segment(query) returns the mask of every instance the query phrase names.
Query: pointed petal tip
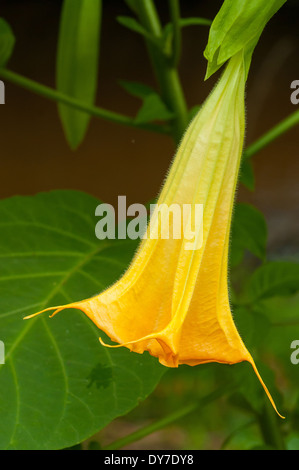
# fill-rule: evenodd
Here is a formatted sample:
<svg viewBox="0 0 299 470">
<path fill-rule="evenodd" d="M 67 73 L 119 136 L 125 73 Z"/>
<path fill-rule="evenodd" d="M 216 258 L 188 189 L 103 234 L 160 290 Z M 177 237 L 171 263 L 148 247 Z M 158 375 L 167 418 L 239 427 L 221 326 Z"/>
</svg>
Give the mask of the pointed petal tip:
<svg viewBox="0 0 299 470">
<path fill-rule="evenodd" d="M 142 354 L 145 350 L 141 345 L 142 341 L 150 339 L 152 339 L 151 336 L 153 335 L 148 335 L 150 336 L 145 337 L 135 340 L 113 344 L 111 345 L 104 342 L 100 336 L 99 340 L 102 346 L 107 347 L 111 349 L 126 347 L 132 351 Z"/>
<path fill-rule="evenodd" d="M 125 344 L 119 344 L 111 345 L 104 342 L 101 337 L 99 337 L 99 341 L 102 346 L 109 348 L 119 348 L 125 346 L 127 345 Z"/>
<path fill-rule="evenodd" d="M 132 352 L 142 354 L 147 351 L 151 356 L 158 358 L 160 364 L 166 367 L 171 368 L 178 368 L 180 364 L 179 361 L 179 356 L 177 353 L 165 339 L 163 332 L 158 332 L 130 341 L 126 342 L 122 342 L 118 344 L 108 344 L 103 341 L 101 337 L 98 339 L 102 346 L 112 349 L 123 347 L 127 348 Z M 157 351 L 153 352 L 152 348 L 145 344 L 144 342 L 151 340 L 156 340 L 161 347 L 161 351 L 158 353 Z M 113 342 L 118 340 L 112 339 Z"/>
<path fill-rule="evenodd" d="M 251 357 L 248 361 L 252 366 L 268 398 L 270 402 L 278 416 L 282 419 L 285 419 L 285 416 L 281 415 L 278 410 L 272 397 L 260 374 L 259 373 L 254 361 L 253 360 Z"/>
<path fill-rule="evenodd" d="M 35 317 L 39 315 L 48 311 L 54 311 L 49 317 L 51 318 L 61 311 L 68 308 L 78 308 L 76 303 L 71 303 L 73 304 L 70 304 L 62 306 L 56 306 L 47 308 L 33 314 L 23 317 L 23 320 L 27 320 Z"/>
<path fill-rule="evenodd" d="M 47 311 L 51 311 L 56 309 L 59 307 L 50 307 L 30 315 L 23 317 L 23 320 L 27 320 L 35 317 Z"/>
</svg>

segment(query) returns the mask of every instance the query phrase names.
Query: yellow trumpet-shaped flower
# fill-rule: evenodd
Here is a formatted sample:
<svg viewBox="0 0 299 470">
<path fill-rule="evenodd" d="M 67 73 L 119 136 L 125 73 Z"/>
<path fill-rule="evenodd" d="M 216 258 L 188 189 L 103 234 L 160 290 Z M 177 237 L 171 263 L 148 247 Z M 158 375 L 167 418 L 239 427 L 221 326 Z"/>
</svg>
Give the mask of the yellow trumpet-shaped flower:
<svg viewBox="0 0 299 470">
<path fill-rule="evenodd" d="M 166 366 L 175 368 L 180 364 L 196 365 L 211 362 L 231 364 L 247 361 L 252 365 L 270 400 L 276 411 L 275 405 L 257 370 L 253 359 L 244 344 L 234 324 L 230 308 L 228 286 L 228 256 L 231 220 L 238 174 L 244 139 L 245 115 L 244 105 L 245 77 L 243 56 L 240 52 L 230 60 L 221 78 L 186 132 L 170 170 L 157 204 L 176 204 L 180 206 L 201 204 L 203 208 L 203 222 L 195 227 L 194 249 L 187 249 L 188 240 L 184 237 L 156 238 L 150 237 L 150 226 L 129 268 L 122 278 L 108 289 L 95 297 L 55 308 L 53 315 L 66 308 L 80 309 L 113 341 L 138 353 L 148 352 Z M 153 214 L 154 224 L 160 224 L 161 220 Z"/>
</svg>

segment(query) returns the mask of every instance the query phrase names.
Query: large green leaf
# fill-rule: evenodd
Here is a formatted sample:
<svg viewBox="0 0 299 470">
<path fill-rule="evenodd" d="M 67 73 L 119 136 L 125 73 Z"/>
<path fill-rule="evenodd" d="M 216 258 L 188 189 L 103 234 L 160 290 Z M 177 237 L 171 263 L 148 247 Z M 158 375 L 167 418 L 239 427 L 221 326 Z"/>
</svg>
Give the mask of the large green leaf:
<svg viewBox="0 0 299 470">
<path fill-rule="evenodd" d="M 58 91 L 62 92 L 89 105 L 93 105 L 96 96 L 98 73 L 99 43 L 101 19 L 102 0 L 64 0 L 61 18 L 58 44 L 57 59 L 57 87 Z M 72 148 L 76 148 L 83 140 L 87 130 L 90 119 L 88 114 L 74 109 L 63 104 L 59 104 L 58 107 L 60 116 L 67 139 Z"/>
<path fill-rule="evenodd" d="M 23 317 L 46 307 L 90 297 L 113 283 L 124 271 L 136 250 L 136 243 L 128 240 L 97 240 L 95 236 L 95 209 L 100 201 L 81 192 L 69 191 L 55 191 L 31 197 L 14 197 L 0 202 L 0 338 L 5 344 L 5 364 L 0 366 L 0 449 L 56 449 L 71 446 L 92 435 L 116 417 L 125 414 L 134 407 L 153 390 L 166 368 L 160 366 L 157 360 L 146 354 L 132 354 L 125 348 L 111 350 L 100 345 L 98 338 L 103 335 L 84 314 L 76 310 L 66 310 L 52 319 L 46 314 L 24 321 Z"/>
</svg>

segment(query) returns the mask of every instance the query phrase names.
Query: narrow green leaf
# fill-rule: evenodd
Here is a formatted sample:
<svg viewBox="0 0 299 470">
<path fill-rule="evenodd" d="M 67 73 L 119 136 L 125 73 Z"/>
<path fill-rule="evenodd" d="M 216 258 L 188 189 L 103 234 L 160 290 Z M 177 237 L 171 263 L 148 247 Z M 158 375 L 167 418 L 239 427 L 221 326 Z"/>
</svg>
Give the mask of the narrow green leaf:
<svg viewBox="0 0 299 470">
<path fill-rule="evenodd" d="M 125 91 L 133 96 L 140 98 L 140 99 L 144 99 L 150 95 L 154 93 L 156 93 L 154 89 L 142 83 L 123 80 L 120 80 L 119 83 L 121 86 Z"/>
<path fill-rule="evenodd" d="M 289 296 L 299 291 L 299 264 L 290 262 L 278 261 L 274 261 L 263 265 L 256 270 L 250 279 L 246 292 L 248 298 L 250 302 L 254 302 L 260 300 L 276 296 Z"/>
<path fill-rule="evenodd" d="M 119 16 L 118 15 L 117 20 L 122 26 L 124 26 L 132 31 L 142 35 L 143 36 L 151 41 L 156 44 L 158 44 L 158 43 L 157 39 L 146 30 L 138 21 L 131 17 L 125 16 Z"/>
<path fill-rule="evenodd" d="M 168 23 L 164 26 L 163 31 L 163 40 L 162 38 L 163 46 L 163 50 L 166 56 L 171 56 L 173 36 L 173 25 L 172 23 Z M 182 28 L 192 26 L 201 25 L 206 26 L 210 26 L 212 22 L 211 20 L 204 18 L 196 17 L 192 17 L 190 18 L 180 18 L 178 22 L 179 27 Z"/>
<path fill-rule="evenodd" d="M 0 67 L 4 67 L 12 54 L 15 42 L 15 38 L 11 28 L 9 24 L 2 18 L 0 18 Z"/>
<path fill-rule="evenodd" d="M 153 93 L 145 97 L 143 104 L 138 113 L 134 121 L 139 124 L 144 123 L 155 121 L 161 121 L 173 119 L 174 115 L 166 106 L 163 102 L 158 94 Z"/>
<path fill-rule="evenodd" d="M 117 19 L 118 22 L 123 26 L 131 30 L 147 37 L 150 36 L 149 34 L 143 26 L 135 19 L 131 17 L 125 16 L 118 16 Z"/>
<path fill-rule="evenodd" d="M 209 26 L 213 23 L 210 19 L 197 17 L 192 17 L 188 18 L 180 18 L 179 21 L 179 26 L 182 28 L 192 26 Z M 167 23 L 164 27 L 164 34 L 166 35 L 172 33 L 173 29 L 173 24 L 171 23 Z"/>
<path fill-rule="evenodd" d="M 57 59 L 57 90 L 90 105 L 94 104 L 97 88 L 100 32 L 102 8 L 102 0 L 64 0 L 61 18 L 58 44 Z M 75 110 L 65 105 L 59 104 L 58 107 L 60 116 L 65 134 L 70 146 L 74 149 L 78 147 L 84 138 L 89 124 L 90 118 L 89 114 Z"/>
<path fill-rule="evenodd" d="M 125 2 L 130 9 L 135 13 L 137 13 L 138 9 L 137 4 L 138 0 L 125 0 Z"/>
<path fill-rule="evenodd" d="M 46 307 L 84 299 L 99 293 L 118 279 L 126 269 L 136 249 L 136 243 L 129 240 L 97 240 L 95 236 L 95 210 L 100 201 L 84 193 L 73 191 L 54 191 L 31 197 L 14 197 L 0 202 L 0 338 L 5 344 L 5 364 L 0 365 L 0 449 L 60 449 L 74 446 L 94 434 L 117 417 L 127 413 L 152 392 L 166 369 L 154 358 L 146 354 L 132 354 L 126 348 L 110 349 L 101 346 L 98 336 L 103 335 L 81 311 L 67 310 L 51 319 L 46 314 L 24 321 L 23 317 Z"/>
<path fill-rule="evenodd" d="M 232 230 L 232 238 L 230 258 L 232 266 L 235 266 L 241 262 L 243 258 L 245 250 L 249 251 L 260 259 L 264 260 L 266 256 L 267 234 L 267 227 L 264 216 L 258 209 L 251 205 L 246 203 L 238 203 L 235 208 L 233 217 Z"/>
<path fill-rule="evenodd" d="M 138 82 L 134 82 L 121 80 L 119 83 L 128 93 L 142 100 L 143 104 L 139 110 L 135 119 L 136 124 L 140 124 L 155 121 L 161 121 L 173 119 L 174 116 L 172 112 L 170 111 L 162 100 L 159 94 L 152 88 L 144 84 Z"/>
<path fill-rule="evenodd" d="M 205 26 L 209 26 L 213 23 L 212 22 L 210 19 L 198 17 L 192 17 L 188 18 L 180 18 L 179 23 L 180 27 L 197 26 L 195 25 Z"/>
</svg>

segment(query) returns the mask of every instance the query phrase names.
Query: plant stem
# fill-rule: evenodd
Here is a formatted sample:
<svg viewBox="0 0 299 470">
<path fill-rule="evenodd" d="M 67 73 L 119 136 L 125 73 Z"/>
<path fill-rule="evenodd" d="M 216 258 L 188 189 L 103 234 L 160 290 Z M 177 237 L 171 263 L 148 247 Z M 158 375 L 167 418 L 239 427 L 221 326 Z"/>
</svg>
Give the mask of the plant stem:
<svg viewBox="0 0 299 470">
<path fill-rule="evenodd" d="M 166 427 L 181 418 L 184 417 L 197 409 L 198 404 L 191 404 L 175 412 L 156 422 L 144 427 L 139 430 L 132 433 L 125 437 L 120 439 L 105 447 L 104 446 L 104 450 L 113 450 L 120 449 L 145 437 Z"/>
<path fill-rule="evenodd" d="M 188 123 L 188 113 L 184 95 L 176 66 L 165 55 L 163 51 L 162 36 L 162 29 L 158 15 L 152 0 L 140 0 L 138 3 L 138 16 L 141 23 L 144 28 L 160 42 L 161 46 L 159 47 L 146 39 L 146 44 L 151 61 L 160 89 L 162 97 L 168 107 L 175 115 L 172 127 L 172 134 L 174 139 L 177 144 L 179 143 Z"/>
<path fill-rule="evenodd" d="M 172 63 L 173 67 L 177 67 L 178 65 L 181 54 L 181 38 L 180 15 L 180 7 L 179 0 L 168 0 L 171 19 L 173 27 L 173 42 Z"/>
<path fill-rule="evenodd" d="M 247 422 L 243 424 L 230 433 L 228 437 L 224 440 L 221 446 L 221 450 L 224 450 L 233 438 L 237 435 L 242 431 L 253 425 L 256 425 L 256 420 L 254 419 L 252 419 Z"/>
<path fill-rule="evenodd" d="M 0 77 L 8 81 L 35 93 L 48 99 L 68 105 L 80 111 L 82 111 L 99 118 L 116 123 L 128 126 L 146 130 L 153 132 L 168 134 L 170 130 L 165 126 L 150 124 L 136 123 L 135 120 L 127 116 L 94 106 L 90 106 L 81 101 L 57 91 L 53 89 L 6 69 L 0 69 Z"/>
<path fill-rule="evenodd" d="M 262 413 L 258 415 L 258 421 L 260 428 L 265 444 L 270 446 L 278 450 L 285 450 L 285 446 L 282 434 L 280 428 L 278 424 L 278 417 L 274 414 L 272 408 L 266 401 Z"/>
<path fill-rule="evenodd" d="M 285 119 L 275 126 L 247 148 L 244 153 L 244 158 L 249 158 L 251 157 L 270 144 L 279 137 L 286 132 L 299 123 L 299 110 L 290 115 Z"/>
<path fill-rule="evenodd" d="M 169 425 L 195 411 L 202 408 L 210 403 L 215 400 L 231 391 L 231 387 L 223 387 L 202 398 L 199 402 L 190 404 L 170 414 L 164 418 L 151 424 L 144 427 L 128 435 L 123 438 L 117 440 L 105 447 L 104 446 L 104 450 L 113 450 L 120 449 L 145 437 L 164 428 Z"/>
</svg>

